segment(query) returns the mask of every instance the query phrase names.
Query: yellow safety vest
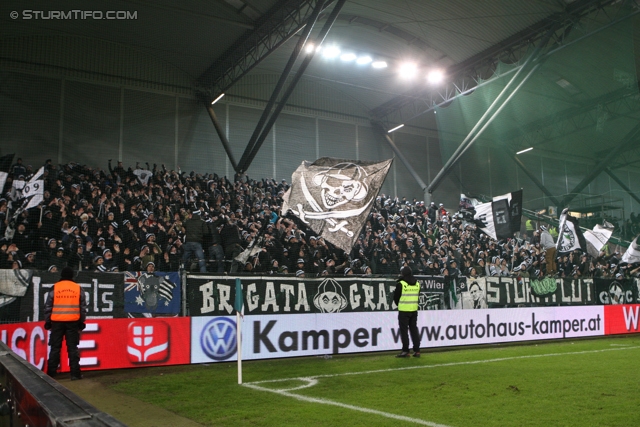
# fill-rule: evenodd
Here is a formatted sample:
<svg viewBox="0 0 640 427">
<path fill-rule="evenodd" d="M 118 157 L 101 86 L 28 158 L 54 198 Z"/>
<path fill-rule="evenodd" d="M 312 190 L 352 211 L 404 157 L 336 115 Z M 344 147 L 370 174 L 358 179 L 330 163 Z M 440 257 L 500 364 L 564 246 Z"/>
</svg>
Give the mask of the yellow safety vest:
<svg viewBox="0 0 640 427">
<path fill-rule="evenodd" d="M 416 282 L 415 285 L 411 285 L 404 281 L 400 281 L 400 285 L 402 286 L 402 294 L 399 301 L 398 308 L 399 311 L 408 312 L 413 312 L 418 310 L 419 296 L 420 286 L 419 282 Z"/>
<path fill-rule="evenodd" d="M 53 321 L 63 321 L 68 322 L 80 320 L 80 308 L 81 286 L 74 282 L 67 280 L 62 280 L 54 285 L 53 305 L 51 319 Z"/>
<path fill-rule="evenodd" d="M 525 222 L 526 227 L 526 231 L 534 231 L 533 223 L 531 219 L 530 219 Z"/>
</svg>

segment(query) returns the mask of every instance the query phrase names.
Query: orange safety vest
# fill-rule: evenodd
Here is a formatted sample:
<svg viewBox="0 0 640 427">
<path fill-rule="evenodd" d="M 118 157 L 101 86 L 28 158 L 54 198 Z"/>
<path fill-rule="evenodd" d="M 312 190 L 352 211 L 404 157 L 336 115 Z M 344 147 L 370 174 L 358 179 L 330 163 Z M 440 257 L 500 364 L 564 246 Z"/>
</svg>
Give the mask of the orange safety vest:
<svg viewBox="0 0 640 427">
<path fill-rule="evenodd" d="M 52 310 L 51 321 L 63 321 L 68 322 L 80 320 L 80 307 L 81 287 L 75 282 L 67 280 L 62 280 L 54 285 L 53 308 Z"/>
</svg>

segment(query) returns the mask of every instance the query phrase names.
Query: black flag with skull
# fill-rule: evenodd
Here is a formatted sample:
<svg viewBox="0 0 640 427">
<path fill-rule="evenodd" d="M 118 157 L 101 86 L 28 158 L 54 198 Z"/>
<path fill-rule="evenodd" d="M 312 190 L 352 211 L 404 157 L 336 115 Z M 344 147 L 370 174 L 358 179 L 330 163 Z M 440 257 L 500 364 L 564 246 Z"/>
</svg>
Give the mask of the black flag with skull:
<svg viewBox="0 0 640 427">
<path fill-rule="evenodd" d="M 392 159 L 379 162 L 356 161 L 323 157 L 313 162 L 303 161 L 293 174 L 291 187 L 284 196 L 283 213 L 290 210 L 315 232 L 326 240 L 348 253 L 352 249 L 365 222 L 391 165 Z"/>
</svg>

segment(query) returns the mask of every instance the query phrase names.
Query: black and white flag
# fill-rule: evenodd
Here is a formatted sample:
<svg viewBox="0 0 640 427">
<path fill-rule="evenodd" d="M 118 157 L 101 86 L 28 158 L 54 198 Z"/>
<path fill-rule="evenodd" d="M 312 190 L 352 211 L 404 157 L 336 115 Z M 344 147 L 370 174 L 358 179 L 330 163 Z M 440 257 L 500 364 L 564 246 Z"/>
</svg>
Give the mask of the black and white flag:
<svg viewBox="0 0 640 427">
<path fill-rule="evenodd" d="M 28 209 L 36 206 L 43 201 L 44 189 L 44 181 L 43 177 L 44 173 L 44 166 L 42 166 L 25 185 L 22 190 L 22 197 L 30 200 L 24 209 Z"/>
<path fill-rule="evenodd" d="M 559 234 L 556 246 L 558 253 L 564 253 L 571 252 L 577 249 L 587 252 L 587 245 L 583 234 L 579 227 L 577 219 L 568 214 L 568 208 L 565 208 L 560 216 L 559 227 Z"/>
<path fill-rule="evenodd" d="M 597 224 L 593 230 L 586 230 L 584 233 L 584 237 L 586 241 L 587 247 L 587 252 L 592 256 L 597 258 L 601 249 L 607 243 L 613 232 L 614 226 L 606 221 L 605 220 L 603 225 Z"/>
<path fill-rule="evenodd" d="M 10 154 L 0 157 L 0 193 L 0 197 L 2 197 L 4 193 L 2 193 L 5 184 L 11 167 L 12 161 L 13 163 L 14 154 Z"/>
<path fill-rule="evenodd" d="M 628 263 L 640 263 L 640 246 L 638 243 L 638 235 L 631 243 L 629 247 L 623 255 L 622 261 Z"/>
<path fill-rule="evenodd" d="M 509 208 L 509 212 L 511 231 L 513 233 L 520 231 L 521 223 L 522 209 L 523 189 L 517 191 L 494 197 L 492 201 L 496 201 L 506 199 L 508 202 Z"/>
<path fill-rule="evenodd" d="M 486 203 L 475 206 L 475 210 L 474 221 L 479 228 L 485 233 L 496 240 L 501 239 L 508 238 L 512 236 L 510 221 L 509 205 L 507 199 L 502 199 Z"/>
<path fill-rule="evenodd" d="M 313 162 L 303 161 L 293 174 L 291 187 L 284 197 L 283 212 L 290 210 L 314 231 L 325 239 L 346 252 L 350 252 L 365 222 L 389 170 L 392 160 L 377 162 L 356 161 L 323 157 Z"/>
</svg>

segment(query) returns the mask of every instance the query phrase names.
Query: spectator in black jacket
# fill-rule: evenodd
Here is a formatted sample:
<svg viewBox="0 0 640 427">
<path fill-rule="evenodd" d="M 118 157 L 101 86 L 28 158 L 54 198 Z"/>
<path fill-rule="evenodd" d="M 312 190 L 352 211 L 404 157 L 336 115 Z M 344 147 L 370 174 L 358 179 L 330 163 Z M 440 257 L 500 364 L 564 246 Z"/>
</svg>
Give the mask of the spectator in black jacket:
<svg viewBox="0 0 640 427">
<path fill-rule="evenodd" d="M 196 257 L 199 265 L 199 271 L 202 273 L 206 272 L 206 266 L 204 252 L 202 247 L 202 243 L 206 234 L 209 232 L 206 224 L 200 217 L 201 212 L 198 208 L 189 214 L 189 219 L 183 223 L 183 230 L 185 234 L 184 252 L 183 259 L 185 263 L 194 256 Z"/>
</svg>

